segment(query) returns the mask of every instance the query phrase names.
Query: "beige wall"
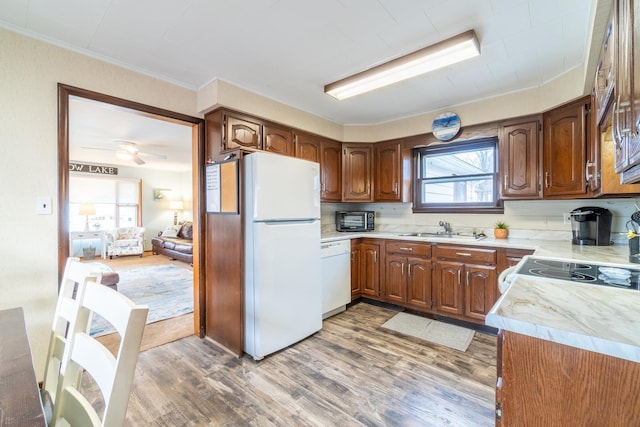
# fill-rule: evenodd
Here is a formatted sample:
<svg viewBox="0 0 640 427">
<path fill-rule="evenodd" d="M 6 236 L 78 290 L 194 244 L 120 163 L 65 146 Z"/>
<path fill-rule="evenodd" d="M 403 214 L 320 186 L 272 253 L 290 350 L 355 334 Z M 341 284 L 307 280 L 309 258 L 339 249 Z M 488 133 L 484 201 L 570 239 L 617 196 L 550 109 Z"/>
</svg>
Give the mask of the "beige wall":
<svg viewBox="0 0 640 427">
<path fill-rule="evenodd" d="M 57 47 L 28 38 L 0 28 L 0 143 L 0 195 L 2 193 L 0 233 L 6 240 L 0 247 L 0 309 L 16 306 L 24 306 L 30 340 L 35 359 L 37 373 L 41 378 L 49 331 L 54 310 L 57 293 L 57 210 L 57 83 L 62 83 L 143 103 L 190 115 L 196 115 L 196 92 L 148 77 Z M 36 215 L 36 200 L 38 196 L 52 197 L 54 214 L 50 215 Z"/>
</svg>

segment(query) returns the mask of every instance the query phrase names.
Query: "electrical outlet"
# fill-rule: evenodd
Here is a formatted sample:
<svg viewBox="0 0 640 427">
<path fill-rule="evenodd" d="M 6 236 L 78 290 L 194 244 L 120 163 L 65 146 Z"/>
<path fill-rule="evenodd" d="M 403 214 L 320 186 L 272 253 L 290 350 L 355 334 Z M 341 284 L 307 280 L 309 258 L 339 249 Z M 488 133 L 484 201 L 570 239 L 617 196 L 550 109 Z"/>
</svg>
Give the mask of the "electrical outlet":
<svg viewBox="0 0 640 427">
<path fill-rule="evenodd" d="M 563 213 L 563 224 L 568 225 L 572 224 L 571 223 L 571 214 L 569 213 Z"/>
</svg>

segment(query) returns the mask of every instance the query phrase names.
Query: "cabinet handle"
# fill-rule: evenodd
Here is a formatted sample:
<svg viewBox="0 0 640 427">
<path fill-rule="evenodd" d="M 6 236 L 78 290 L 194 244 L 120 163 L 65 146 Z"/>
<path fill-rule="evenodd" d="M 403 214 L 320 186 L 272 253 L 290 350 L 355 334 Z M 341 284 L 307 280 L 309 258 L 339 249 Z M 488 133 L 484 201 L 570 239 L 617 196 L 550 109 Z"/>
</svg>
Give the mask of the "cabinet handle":
<svg viewBox="0 0 640 427">
<path fill-rule="evenodd" d="M 466 274 L 466 285 L 469 286 L 469 271 L 467 271 Z"/>
<path fill-rule="evenodd" d="M 585 166 L 585 180 L 587 183 L 592 179 L 594 178 L 594 175 L 589 173 L 589 168 L 595 166 L 595 163 L 591 162 L 588 159 Z"/>
<path fill-rule="evenodd" d="M 548 188 L 549 186 L 549 176 L 550 176 L 549 172 L 545 172 L 545 176 L 544 180 L 545 184 L 545 188 Z"/>
<path fill-rule="evenodd" d="M 377 252 L 374 252 L 374 263 L 377 263 Z"/>
<path fill-rule="evenodd" d="M 469 253 L 456 252 L 457 257 L 458 256 L 466 257 L 470 257 L 473 255 Z"/>
<path fill-rule="evenodd" d="M 408 276 L 411 276 L 411 264 L 408 264 L 407 266 Z"/>
<path fill-rule="evenodd" d="M 414 249 L 410 247 L 400 247 L 399 249 L 403 251 L 411 251 Z"/>
<path fill-rule="evenodd" d="M 615 148 L 618 150 L 622 149 L 622 140 L 619 127 L 619 119 L 620 93 L 617 99 L 613 105 L 612 128 L 612 134 L 614 142 Z"/>
<path fill-rule="evenodd" d="M 396 181 L 393 186 L 393 191 L 394 193 L 398 193 L 398 184 Z"/>
<path fill-rule="evenodd" d="M 508 187 L 508 176 L 506 173 L 504 176 L 504 189 L 507 189 Z"/>
<path fill-rule="evenodd" d="M 458 270 L 458 283 L 462 284 L 461 275 L 461 270 Z"/>
</svg>

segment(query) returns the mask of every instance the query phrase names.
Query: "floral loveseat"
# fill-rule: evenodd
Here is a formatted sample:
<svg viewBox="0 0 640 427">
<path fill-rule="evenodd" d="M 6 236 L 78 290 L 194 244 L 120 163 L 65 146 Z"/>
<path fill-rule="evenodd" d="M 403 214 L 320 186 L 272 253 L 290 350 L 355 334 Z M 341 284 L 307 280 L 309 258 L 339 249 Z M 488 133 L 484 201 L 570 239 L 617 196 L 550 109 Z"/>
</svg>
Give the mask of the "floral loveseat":
<svg viewBox="0 0 640 427">
<path fill-rule="evenodd" d="M 193 265 L 193 224 L 188 220 L 177 225 L 167 227 L 163 232 L 159 232 L 157 237 L 152 237 L 152 253 L 165 255 L 172 259 L 183 261 Z"/>
<path fill-rule="evenodd" d="M 142 256 L 144 249 L 144 236 L 145 228 L 139 227 L 122 227 L 105 233 L 105 235 L 107 242 L 107 254 L 111 260 L 113 256 L 128 255 L 137 255 Z"/>
</svg>

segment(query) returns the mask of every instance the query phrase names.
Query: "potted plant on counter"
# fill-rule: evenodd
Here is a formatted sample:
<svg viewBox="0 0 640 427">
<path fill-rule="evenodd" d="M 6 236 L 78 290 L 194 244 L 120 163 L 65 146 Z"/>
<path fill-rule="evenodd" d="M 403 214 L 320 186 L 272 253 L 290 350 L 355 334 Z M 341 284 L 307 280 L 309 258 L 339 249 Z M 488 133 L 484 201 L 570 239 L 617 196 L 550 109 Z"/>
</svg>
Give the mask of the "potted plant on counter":
<svg viewBox="0 0 640 427">
<path fill-rule="evenodd" d="M 505 222 L 499 221 L 495 224 L 494 231 L 494 235 L 496 239 L 505 239 L 508 237 L 509 229 L 508 231 L 508 227 Z"/>
</svg>

